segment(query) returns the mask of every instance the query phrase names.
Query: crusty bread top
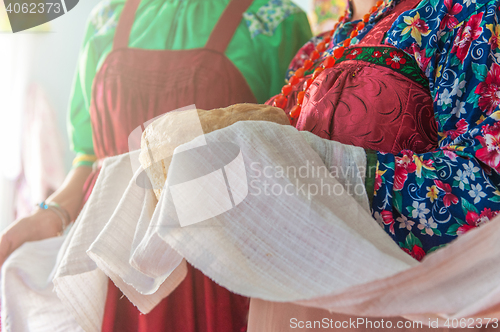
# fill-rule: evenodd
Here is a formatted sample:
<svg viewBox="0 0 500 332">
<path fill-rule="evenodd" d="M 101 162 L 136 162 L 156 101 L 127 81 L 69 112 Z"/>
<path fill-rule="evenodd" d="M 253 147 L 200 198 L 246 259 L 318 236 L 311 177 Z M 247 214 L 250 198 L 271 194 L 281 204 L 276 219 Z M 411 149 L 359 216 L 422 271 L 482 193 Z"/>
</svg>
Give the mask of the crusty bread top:
<svg viewBox="0 0 500 332">
<path fill-rule="evenodd" d="M 259 121 L 268 121 L 285 125 L 289 125 L 289 120 L 283 110 L 271 106 L 255 104 L 238 104 L 227 107 L 209 110 L 197 110 L 199 121 L 193 121 L 193 112 L 186 111 L 165 113 L 165 115 L 151 123 L 143 133 L 141 141 L 141 151 L 139 159 L 144 170 L 149 167 L 154 163 L 169 157 L 173 155 L 173 151 L 178 146 L 191 140 L 198 136 L 229 126 L 239 121 L 246 121 L 250 120 Z M 203 132 L 199 129 L 200 122 Z"/>
<path fill-rule="evenodd" d="M 285 125 L 289 125 L 290 123 L 284 111 L 279 108 L 266 105 L 250 104 L 237 104 L 224 108 L 220 108 L 207 111 L 205 110 L 198 110 L 198 112 L 204 133 L 208 133 L 220 129 L 227 127 L 239 121 L 267 121 Z"/>
</svg>

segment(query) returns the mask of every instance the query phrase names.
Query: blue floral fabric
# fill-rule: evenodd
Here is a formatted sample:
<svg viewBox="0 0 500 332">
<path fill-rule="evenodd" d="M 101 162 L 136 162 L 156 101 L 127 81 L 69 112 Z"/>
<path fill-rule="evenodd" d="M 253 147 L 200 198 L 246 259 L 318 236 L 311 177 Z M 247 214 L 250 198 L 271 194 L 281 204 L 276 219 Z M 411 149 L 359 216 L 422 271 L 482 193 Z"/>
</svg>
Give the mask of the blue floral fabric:
<svg viewBox="0 0 500 332">
<path fill-rule="evenodd" d="M 372 208 L 373 215 L 401 248 L 419 260 L 429 253 L 444 246 L 461 235 L 492 220 L 500 210 L 500 108 L 500 39 L 499 10 L 500 0 L 424 0 L 414 9 L 401 14 L 386 34 L 386 43 L 391 44 L 412 56 L 428 79 L 439 135 L 439 146 L 435 151 L 419 154 L 404 150 L 399 155 L 377 153 L 377 167 L 375 179 L 375 189 Z M 357 22 L 352 22 L 340 27 L 334 36 L 334 41 L 338 44 L 348 36 Z M 360 41 L 381 17 L 382 13 L 374 16 L 353 42 Z M 400 1 L 394 0 L 386 10 Z M 330 48 L 323 56 L 332 53 Z M 295 68 L 290 68 L 289 73 L 293 73 Z"/>
<path fill-rule="evenodd" d="M 402 247 L 416 257 L 434 250 L 472 229 L 492 219 L 500 209 L 500 179 L 498 173 L 500 169 L 500 110 L 500 87 L 498 1 L 472 0 L 425 0 L 420 3 L 417 8 L 400 16 L 388 33 L 387 42 L 411 54 L 429 79 L 430 92 L 434 100 L 434 111 L 439 133 L 439 149 L 420 155 L 405 151 L 397 156 L 379 153 L 373 210 L 381 215 L 386 230 Z"/>
<path fill-rule="evenodd" d="M 93 29 L 96 31 L 96 35 L 105 34 L 111 30 L 116 28 L 118 22 L 115 15 L 115 11 L 112 5 L 110 0 L 104 0 L 99 2 L 93 10 L 89 20 L 91 25 L 93 25 Z"/>
<path fill-rule="evenodd" d="M 291 15 L 302 11 L 299 7 L 290 0 L 270 0 L 269 2 L 258 9 L 256 13 L 252 12 L 244 12 L 243 17 L 249 30 L 252 38 L 254 38 L 260 34 L 272 36 L 281 22 Z"/>
</svg>

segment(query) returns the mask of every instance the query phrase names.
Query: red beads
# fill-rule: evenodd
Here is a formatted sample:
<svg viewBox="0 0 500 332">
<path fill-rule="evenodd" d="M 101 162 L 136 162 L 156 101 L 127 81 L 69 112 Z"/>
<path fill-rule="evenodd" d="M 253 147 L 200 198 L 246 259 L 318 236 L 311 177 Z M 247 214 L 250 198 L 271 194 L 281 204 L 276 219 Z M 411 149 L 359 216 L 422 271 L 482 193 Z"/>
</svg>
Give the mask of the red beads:
<svg viewBox="0 0 500 332">
<path fill-rule="evenodd" d="M 345 48 L 344 47 L 340 47 L 336 49 L 335 49 L 333 53 L 334 53 L 334 57 L 337 59 L 341 58 L 344 52 Z"/>
<path fill-rule="evenodd" d="M 333 55 L 326 57 L 320 66 L 315 69 L 311 77 L 306 79 L 302 91 L 298 92 L 295 105 L 290 112 L 290 117 L 294 119 L 298 118 L 301 112 L 302 106 L 306 91 L 312 84 L 313 82 L 325 69 L 333 67 L 338 60 L 343 56 L 345 49 L 351 45 L 352 39 L 358 36 L 360 31 L 364 29 L 366 24 L 370 19 L 372 14 L 378 11 L 380 7 L 384 4 L 384 0 L 378 0 L 375 6 L 370 9 L 369 13 L 364 15 L 362 21 L 358 23 L 348 38 L 341 43 L 340 46 L 333 50 Z M 347 15 L 347 10 L 344 16 L 340 17 L 338 22 L 334 25 L 334 29 L 330 31 L 316 47 L 316 49 L 310 54 L 309 59 L 305 60 L 303 66 L 296 70 L 295 74 L 289 79 L 289 83 L 282 88 L 281 94 L 276 97 L 273 104 L 277 107 L 285 109 L 288 104 L 288 97 L 295 87 L 301 80 L 308 71 L 313 68 L 315 61 L 319 59 L 322 53 L 327 49 L 328 45 L 332 46 L 331 42 L 334 34 L 339 25 L 345 23 Z"/>
<path fill-rule="evenodd" d="M 308 60 L 305 61 L 303 65 L 303 67 L 306 71 L 307 70 L 311 69 L 314 63 L 312 62 L 314 61 L 312 61 L 308 59 Z"/>
<path fill-rule="evenodd" d="M 317 60 L 320 56 L 318 52 L 319 51 L 314 50 L 316 51 L 313 51 L 310 57 L 311 60 L 313 61 Z"/>
<path fill-rule="evenodd" d="M 293 86 L 297 84 L 299 82 L 299 78 L 295 77 L 297 76 L 292 76 L 289 80 L 289 84 Z"/>
<path fill-rule="evenodd" d="M 324 60 L 323 64 L 324 68 L 330 68 L 334 66 L 336 61 L 334 57 L 328 57 Z"/>
<path fill-rule="evenodd" d="M 293 88 L 293 86 L 289 84 L 288 84 L 284 86 L 283 86 L 281 90 L 281 92 L 284 96 L 288 96 L 291 92 Z"/>
<path fill-rule="evenodd" d="M 302 78 L 304 76 L 305 72 L 304 68 L 298 68 L 300 69 L 296 69 L 298 70 L 296 71 L 294 76 L 296 76 L 298 78 Z"/>
<path fill-rule="evenodd" d="M 314 81 L 312 80 L 314 79 L 310 78 L 306 81 L 306 85 L 305 89 L 308 89 L 312 83 Z"/>
<path fill-rule="evenodd" d="M 299 105 L 297 105 L 293 107 L 290 113 L 291 117 L 295 119 L 299 117 L 301 110 L 301 106 Z"/>
<path fill-rule="evenodd" d="M 303 100 L 305 95 L 305 91 L 300 91 L 297 96 L 297 104 L 302 105 Z"/>
<path fill-rule="evenodd" d="M 284 96 L 280 94 L 280 95 L 277 96 L 274 101 L 274 106 L 279 107 L 277 108 L 285 109 L 287 105 L 288 101 L 288 99 Z"/>
<path fill-rule="evenodd" d="M 324 41 L 317 44 L 319 45 L 316 46 L 316 50 L 320 53 L 324 52 L 326 48 L 325 42 Z"/>
</svg>

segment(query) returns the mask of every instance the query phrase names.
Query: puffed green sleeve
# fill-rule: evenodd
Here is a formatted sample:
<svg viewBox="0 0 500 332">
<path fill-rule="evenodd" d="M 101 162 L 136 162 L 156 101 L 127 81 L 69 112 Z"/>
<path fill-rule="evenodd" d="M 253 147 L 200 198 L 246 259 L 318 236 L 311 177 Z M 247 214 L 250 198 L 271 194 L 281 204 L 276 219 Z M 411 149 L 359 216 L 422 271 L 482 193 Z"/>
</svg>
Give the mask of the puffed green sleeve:
<svg viewBox="0 0 500 332">
<path fill-rule="evenodd" d="M 116 7 L 121 3 L 114 1 L 111 2 L 107 1 L 98 4 L 92 12 L 87 23 L 83 44 L 78 60 L 77 65 L 76 72 L 70 97 L 68 117 L 67 119 L 70 148 L 76 153 L 76 157 L 73 162 L 73 167 L 77 167 L 83 165 L 92 165 L 96 159 L 94 152 L 91 123 L 89 110 L 91 96 L 92 84 L 100 63 L 105 56 L 110 51 L 114 30 L 109 28 L 112 27 L 118 18 L 119 12 Z M 107 17 L 104 21 L 103 17 L 108 15 L 102 11 L 110 11 L 113 10 L 113 17 Z"/>
<path fill-rule="evenodd" d="M 70 98 L 68 120 L 68 129 L 70 141 L 70 147 L 77 155 L 73 163 L 74 167 L 91 163 L 80 159 L 94 155 L 92 139 L 92 132 L 89 113 L 90 97 L 89 92 L 86 88 L 84 80 L 86 76 L 87 62 L 89 47 L 88 43 L 89 39 L 95 32 L 93 25 L 88 22 L 83 45 L 79 58 Z"/>
<path fill-rule="evenodd" d="M 306 14 L 301 11 L 287 17 L 277 28 L 275 32 L 274 38 L 262 34 L 256 37 L 258 44 L 262 50 L 262 59 L 263 65 L 269 72 L 269 88 L 265 100 L 279 93 L 285 83 L 284 78 L 289 65 L 297 52 L 312 36 L 312 34 Z"/>
</svg>

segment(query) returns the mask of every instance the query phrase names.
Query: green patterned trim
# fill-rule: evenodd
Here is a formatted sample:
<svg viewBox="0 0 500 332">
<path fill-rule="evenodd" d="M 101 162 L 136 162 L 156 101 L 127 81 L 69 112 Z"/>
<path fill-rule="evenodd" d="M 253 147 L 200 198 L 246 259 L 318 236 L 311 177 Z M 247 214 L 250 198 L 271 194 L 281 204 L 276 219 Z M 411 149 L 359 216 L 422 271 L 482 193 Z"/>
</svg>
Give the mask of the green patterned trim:
<svg viewBox="0 0 500 332">
<path fill-rule="evenodd" d="M 393 47 L 376 46 L 378 47 L 353 47 L 346 49 L 342 57 L 336 61 L 336 64 L 350 60 L 355 60 L 367 62 L 391 69 L 399 73 L 425 88 L 429 88 L 429 83 L 428 79 L 419 67 L 416 61 L 411 56 L 404 52 Z"/>
<path fill-rule="evenodd" d="M 348 60 L 358 60 L 367 62 L 382 66 L 393 70 L 401 74 L 426 88 L 430 87 L 428 79 L 421 70 L 415 60 L 408 54 L 392 47 L 353 47 L 346 50 L 343 56 L 336 62 L 339 63 Z"/>
</svg>

